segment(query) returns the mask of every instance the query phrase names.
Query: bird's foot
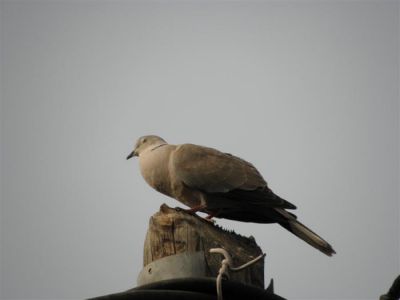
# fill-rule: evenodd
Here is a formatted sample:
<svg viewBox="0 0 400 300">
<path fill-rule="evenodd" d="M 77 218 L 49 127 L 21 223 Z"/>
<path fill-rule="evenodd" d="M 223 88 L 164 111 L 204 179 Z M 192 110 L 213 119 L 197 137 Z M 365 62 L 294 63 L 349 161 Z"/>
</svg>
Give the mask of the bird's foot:
<svg viewBox="0 0 400 300">
<path fill-rule="evenodd" d="M 218 216 L 220 211 L 213 211 L 215 212 L 211 212 L 205 219 L 205 220 L 210 222 L 214 224 L 215 224 L 216 221 L 213 218 L 217 216 L 217 214 Z"/>
<path fill-rule="evenodd" d="M 212 219 L 214 216 L 214 214 L 211 214 L 207 215 L 205 219 L 209 220 L 213 220 Z"/>
<path fill-rule="evenodd" d="M 198 205 L 200 206 L 196 206 L 189 209 L 185 209 L 177 207 L 176 208 L 177 210 L 185 212 L 198 217 L 212 224 L 215 224 L 216 221 L 213 218 L 219 213 L 212 213 L 208 215 L 205 218 L 200 216 L 196 214 L 197 212 L 205 210 L 206 206 L 204 205 Z"/>
<path fill-rule="evenodd" d="M 216 223 L 216 220 L 214 220 L 212 215 L 209 215 L 203 219 L 212 224 L 214 224 Z"/>
<path fill-rule="evenodd" d="M 190 214 L 196 214 L 196 212 L 200 211 L 206 208 L 205 207 L 204 205 L 199 205 L 194 207 L 193 207 L 189 209 L 184 209 L 184 211 Z"/>
</svg>

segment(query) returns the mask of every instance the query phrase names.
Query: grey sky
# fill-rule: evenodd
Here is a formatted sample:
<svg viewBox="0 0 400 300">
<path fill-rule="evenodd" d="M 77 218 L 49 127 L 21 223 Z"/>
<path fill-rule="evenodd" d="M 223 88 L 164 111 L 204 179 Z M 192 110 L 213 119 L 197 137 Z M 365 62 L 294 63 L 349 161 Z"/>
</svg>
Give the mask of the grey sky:
<svg viewBox="0 0 400 300">
<path fill-rule="evenodd" d="M 158 134 L 171 143 L 191 142 L 213 147 L 238 155 L 255 164 L 277 194 L 298 206 L 299 219 L 329 241 L 338 253 L 334 258 L 328 258 L 276 225 L 248 224 L 218 220 L 220 224 L 245 235 L 253 235 L 266 253 L 266 281 L 274 277 L 277 293 L 290 299 L 375 299 L 387 289 L 399 271 L 399 2 L 395 1 L 257 1 L 253 2 L 203 1 L 173 2 L 105 1 L 1 1 L 1 299 L 77 299 L 121 291 L 135 286 L 136 277 L 142 267 L 142 247 L 149 217 L 165 202 L 172 207 L 181 204 L 151 190 L 140 176 L 137 161 L 125 161 L 137 137 L 146 134 Z"/>
</svg>

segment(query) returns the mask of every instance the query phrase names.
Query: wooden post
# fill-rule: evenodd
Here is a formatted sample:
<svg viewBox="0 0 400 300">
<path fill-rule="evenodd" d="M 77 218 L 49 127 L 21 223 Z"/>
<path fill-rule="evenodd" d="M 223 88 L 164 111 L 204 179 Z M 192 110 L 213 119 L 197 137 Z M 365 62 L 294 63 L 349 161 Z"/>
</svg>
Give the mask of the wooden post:
<svg viewBox="0 0 400 300">
<path fill-rule="evenodd" d="M 212 254 L 209 252 L 210 248 L 224 248 L 232 257 L 234 266 L 239 266 L 249 261 L 262 254 L 261 248 L 257 245 L 253 237 L 243 237 L 233 232 L 227 231 L 196 215 L 188 213 L 181 209 L 175 209 L 163 204 L 158 212 L 150 218 L 149 227 L 146 237 L 144 247 L 144 254 L 143 263 L 144 267 L 150 263 L 165 257 L 177 254 L 198 252 L 203 250 L 206 267 L 206 276 L 211 277 L 216 277 L 220 268 L 223 257 L 217 254 Z M 264 260 L 262 259 L 256 263 L 241 271 L 230 274 L 230 279 L 262 288 L 264 288 Z"/>
</svg>

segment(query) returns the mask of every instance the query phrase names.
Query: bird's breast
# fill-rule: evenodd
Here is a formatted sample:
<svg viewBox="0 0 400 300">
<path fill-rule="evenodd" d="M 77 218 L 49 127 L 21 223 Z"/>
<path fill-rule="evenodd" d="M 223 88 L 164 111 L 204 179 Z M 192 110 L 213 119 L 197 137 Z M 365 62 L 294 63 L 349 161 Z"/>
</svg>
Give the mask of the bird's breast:
<svg viewBox="0 0 400 300">
<path fill-rule="evenodd" d="M 149 151 L 143 155 L 139 157 L 140 170 L 143 177 L 148 184 L 153 188 L 162 193 L 166 195 L 171 196 L 171 187 L 170 178 L 168 170 L 169 152 L 170 154 L 168 147 L 161 147 L 151 151 Z"/>
</svg>

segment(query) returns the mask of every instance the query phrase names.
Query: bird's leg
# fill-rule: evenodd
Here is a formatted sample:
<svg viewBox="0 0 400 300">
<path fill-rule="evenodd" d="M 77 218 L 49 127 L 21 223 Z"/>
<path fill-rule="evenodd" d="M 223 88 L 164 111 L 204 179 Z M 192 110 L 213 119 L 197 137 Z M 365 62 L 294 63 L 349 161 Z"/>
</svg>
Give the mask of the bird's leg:
<svg viewBox="0 0 400 300">
<path fill-rule="evenodd" d="M 196 206 L 195 206 L 189 209 L 185 209 L 184 211 L 191 214 L 195 214 L 195 213 L 204 209 L 205 209 L 205 205 L 201 204 Z"/>
<path fill-rule="evenodd" d="M 205 210 L 207 208 L 206 201 L 206 200 L 203 194 L 202 193 L 198 193 L 200 194 L 195 195 L 195 198 L 197 198 L 198 202 L 197 201 L 198 204 L 194 206 L 189 209 L 186 209 L 185 211 L 192 214 L 195 214 L 196 212 Z"/>
<path fill-rule="evenodd" d="M 211 219 L 215 217 L 219 214 L 219 211 L 214 211 L 207 215 L 205 219 L 210 221 L 214 221 Z"/>
<path fill-rule="evenodd" d="M 203 219 L 206 220 L 208 222 L 213 223 L 211 224 L 215 224 L 216 221 L 212 218 L 214 217 L 218 214 L 216 213 L 212 213 L 208 215 Z"/>
<path fill-rule="evenodd" d="M 212 223 L 215 223 L 215 219 L 214 221 L 213 218 L 219 215 L 219 211 L 215 211 L 211 212 L 206 218 L 205 216 L 205 220 L 206 220 Z"/>
</svg>

